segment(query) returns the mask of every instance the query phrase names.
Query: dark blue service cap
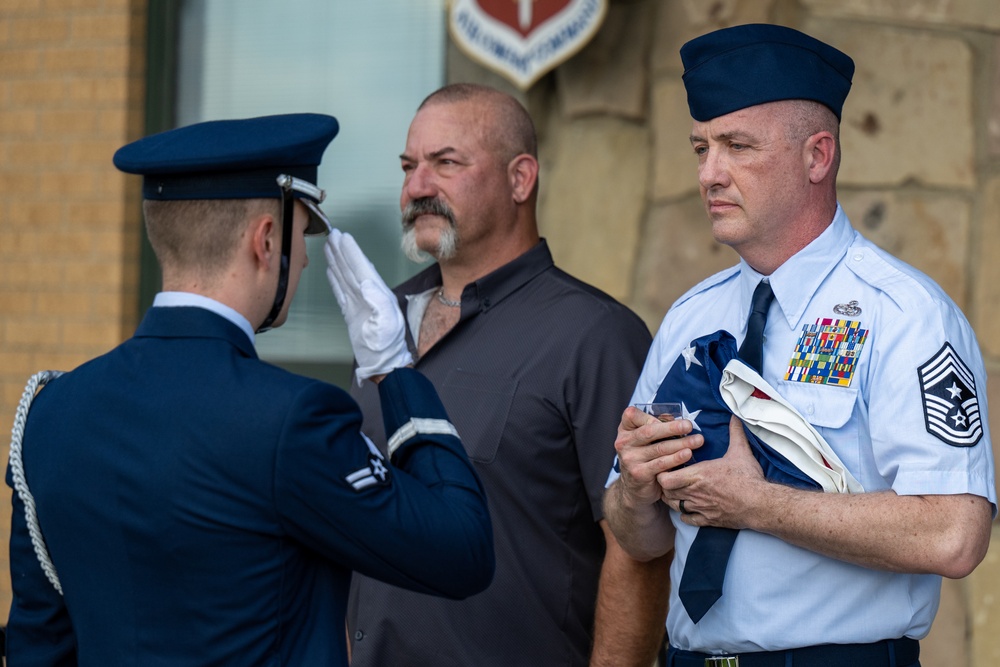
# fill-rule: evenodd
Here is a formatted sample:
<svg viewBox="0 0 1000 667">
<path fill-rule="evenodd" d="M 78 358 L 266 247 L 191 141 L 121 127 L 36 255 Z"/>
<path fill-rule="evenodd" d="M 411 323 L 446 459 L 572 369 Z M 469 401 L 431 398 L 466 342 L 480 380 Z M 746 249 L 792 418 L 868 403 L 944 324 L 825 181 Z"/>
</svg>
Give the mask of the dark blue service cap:
<svg viewBox="0 0 1000 667">
<path fill-rule="evenodd" d="M 143 175 L 143 198 L 154 200 L 281 198 L 282 190 L 277 180 L 280 175 L 289 176 L 309 185 L 292 191 L 293 195 L 318 204 L 324 197 L 322 190 L 309 188 L 317 183 L 317 169 L 326 148 L 339 131 L 339 124 L 333 116 L 303 113 L 267 116 L 245 119 L 208 121 L 178 128 L 145 137 L 121 148 L 114 154 L 113 163 L 123 172 Z M 311 222 L 309 233 L 324 231 L 325 227 L 317 221 L 315 225 Z"/>
<path fill-rule="evenodd" d="M 774 101 L 794 99 L 812 100 L 827 105 L 840 120 L 843 104 L 850 89 L 855 66 L 851 58 L 837 49 L 794 29 L 771 24 L 748 24 L 718 30 L 696 38 L 683 45 L 680 52 L 685 71 L 683 75 L 691 116 L 698 121 L 706 121 L 748 107 Z"/>
</svg>

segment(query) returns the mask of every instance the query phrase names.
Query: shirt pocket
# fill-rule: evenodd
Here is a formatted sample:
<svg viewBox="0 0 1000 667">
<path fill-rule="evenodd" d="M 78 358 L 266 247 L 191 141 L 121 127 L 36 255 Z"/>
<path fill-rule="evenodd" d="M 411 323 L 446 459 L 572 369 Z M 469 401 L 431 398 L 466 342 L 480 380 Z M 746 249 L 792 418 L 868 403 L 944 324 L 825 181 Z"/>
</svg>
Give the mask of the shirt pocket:
<svg viewBox="0 0 1000 667">
<path fill-rule="evenodd" d="M 858 392 L 857 388 L 794 382 L 782 382 L 777 388 L 783 398 L 789 403 L 814 427 L 841 459 L 842 463 L 858 478 L 861 458 L 858 431 L 859 421 L 855 413 L 858 399 Z"/>
<path fill-rule="evenodd" d="M 482 463 L 491 463 L 496 457 L 517 388 L 517 380 L 474 373 L 455 368 L 448 375 L 445 381 L 439 388 L 441 398 L 470 458 L 474 461 Z"/>
</svg>

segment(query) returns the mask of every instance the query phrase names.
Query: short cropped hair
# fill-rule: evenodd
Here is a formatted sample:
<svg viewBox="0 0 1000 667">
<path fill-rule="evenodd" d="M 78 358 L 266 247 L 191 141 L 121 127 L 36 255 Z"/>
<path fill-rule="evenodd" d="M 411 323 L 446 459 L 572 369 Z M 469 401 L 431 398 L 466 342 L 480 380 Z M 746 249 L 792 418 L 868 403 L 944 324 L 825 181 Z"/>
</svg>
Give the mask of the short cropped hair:
<svg viewBox="0 0 1000 667">
<path fill-rule="evenodd" d="M 188 273 L 194 272 L 205 277 L 214 276 L 228 265 L 234 255 L 241 236 L 245 231 L 250 220 L 258 215 L 270 213 L 280 222 L 280 199 L 220 199 L 216 200 L 143 200 L 143 210 L 149 241 L 163 270 Z"/>
<path fill-rule="evenodd" d="M 809 100 L 786 100 L 775 103 L 778 108 L 786 128 L 786 135 L 789 141 L 796 143 L 804 142 L 808 137 L 822 131 L 828 131 L 833 135 L 835 142 L 835 156 L 832 174 L 836 175 L 839 168 L 841 155 L 840 134 L 840 122 L 835 113 L 828 107 L 821 103 Z"/>
</svg>

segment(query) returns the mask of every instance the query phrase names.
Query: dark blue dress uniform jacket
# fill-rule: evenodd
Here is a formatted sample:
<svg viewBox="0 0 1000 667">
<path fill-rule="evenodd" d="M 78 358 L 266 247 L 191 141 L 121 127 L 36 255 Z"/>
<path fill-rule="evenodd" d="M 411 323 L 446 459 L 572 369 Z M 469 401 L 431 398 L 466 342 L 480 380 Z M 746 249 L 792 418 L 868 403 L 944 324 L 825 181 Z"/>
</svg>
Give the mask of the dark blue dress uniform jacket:
<svg viewBox="0 0 1000 667">
<path fill-rule="evenodd" d="M 383 467 L 359 432 L 362 414 L 346 392 L 325 383 L 295 375 L 260 361 L 246 335 L 226 319 L 197 307 L 151 308 L 132 340 L 43 387 L 30 410 L 23 442 L 27 482 L 36 500 L 39 522 L 66 595 L 61 598 L 40 569 L 27 534 L 22 503 L 15 492 L 10 557 L 14 597 L 8 628 L 9 665 L 169 666 L 198 665 L 309 666 L 346 665 L 344 612 L 352 570 L 418 591 L 460 599 L 486 588 L 493 574 L 492 532 L 484 493 L 457 437 L 446 434 L 411 434 Z M 416 418 L 448 419 L 429 381 L 411 368 L 390 373 L 379 386 L 389 434 Z"/>
</svg>

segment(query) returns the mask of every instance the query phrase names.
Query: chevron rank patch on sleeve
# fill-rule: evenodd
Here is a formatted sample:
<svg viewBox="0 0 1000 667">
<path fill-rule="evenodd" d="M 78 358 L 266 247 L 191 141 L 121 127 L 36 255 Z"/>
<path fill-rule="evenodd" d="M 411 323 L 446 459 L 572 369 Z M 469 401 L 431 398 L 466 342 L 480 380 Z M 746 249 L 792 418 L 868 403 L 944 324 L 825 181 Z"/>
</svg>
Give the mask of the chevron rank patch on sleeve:
<svg viewBox="0 0 1000 667">
<path fill-rule="evenodd" d="M 938 352 L 918 369 L 924 414 L 927 431 L 949 445 L 957 447 L 972 447 L 981 440 L 983 432 L 974 376 L 950 344 L 946 342 Z"/>
</svg>

